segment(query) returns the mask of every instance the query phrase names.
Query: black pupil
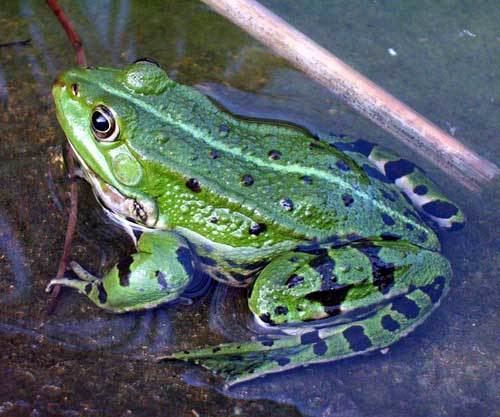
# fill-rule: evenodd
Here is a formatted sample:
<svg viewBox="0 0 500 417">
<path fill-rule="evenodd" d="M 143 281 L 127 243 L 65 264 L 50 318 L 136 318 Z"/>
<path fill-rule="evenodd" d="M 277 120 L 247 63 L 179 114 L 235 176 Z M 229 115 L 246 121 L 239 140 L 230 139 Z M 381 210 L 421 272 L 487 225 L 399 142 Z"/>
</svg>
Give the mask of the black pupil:
<svg viewBox="0 0 500 417">
<path fill-rule="evenodd" d="M 96 131 L 103 132 L 107 132 L 110 128 L 110 123 L 109 121 L 104 115 L 101 111 L 95 111 L 92 116 L 92 122 L 94 127 Z"/>
</svg>

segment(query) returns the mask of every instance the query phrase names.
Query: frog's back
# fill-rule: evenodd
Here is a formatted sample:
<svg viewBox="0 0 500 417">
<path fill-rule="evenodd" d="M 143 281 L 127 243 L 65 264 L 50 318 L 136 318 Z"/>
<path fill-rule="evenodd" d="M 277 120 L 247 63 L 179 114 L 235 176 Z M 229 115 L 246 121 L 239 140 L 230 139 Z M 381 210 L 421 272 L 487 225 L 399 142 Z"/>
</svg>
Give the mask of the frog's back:
<svg viewBox="0 0 500 417">
<path fill-rule="evenodd" d="M 146 160 L 159 162 L 186 187 L 177 192 L 178 206 L 188 205 L 189 225 L 176 223 L 197 232 L 196 221 L 203 223 L 202 235 L 217 242 L 216 234 L 208 233 L 214 217 L 207 208 L 225 207 L 233 216 L 249 218 L 251 223 L 248 233 L 252 239 L 262 231 L 268 233 L 267 244 L 285 239 L 342 242 L 361 238 L 376 239 L 405 239 L 424 247 L 437 248 L 439 244 L 436 237 L 398 190 L 392 185 L 371 177 L 348 156 L 299 128 L 287 125 L 239 119 L 224 111 L 194 89 L 179 84 L 161 94 L 143 98 L 143 105 L 137 111 L 141 128 L 130 139 L 130 144 Z M 248 245 L 248 236 L 242 236 L 241 243 L 235 246 Z M 252 234 L 251 224 L 256 225 Z M 236 233 L 245 234 L 239 228 Z"/>
</svg>

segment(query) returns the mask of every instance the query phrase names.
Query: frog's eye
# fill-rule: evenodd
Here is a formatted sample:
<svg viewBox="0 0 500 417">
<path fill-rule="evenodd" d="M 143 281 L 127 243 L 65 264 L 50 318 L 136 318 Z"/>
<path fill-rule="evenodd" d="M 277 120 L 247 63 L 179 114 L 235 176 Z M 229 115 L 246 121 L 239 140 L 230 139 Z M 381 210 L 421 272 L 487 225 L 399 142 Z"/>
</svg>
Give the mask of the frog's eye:
<svg viewBox="0 0 500 417">
<path fill-rule="evenodd" d="M 110 142 L 115 141 L 119 134 L 119 129 L 115 119 L 115 116 L 111 109 L 103 105 L 97 105 L 93 111 L 91 119 L 91 125 L 92 131 L 94 135 L 99 141 Z"/>
<path fill-rule="evenodd" d="M 140 58 L 134 61 L 133 64 L 139 63 L 143 63 L 152 64 L 156 66 L 161 68 L 160 64 L 155 60 L 151 58 L 147 57 L 142 57 L 144 58 Z"/>
</svg>

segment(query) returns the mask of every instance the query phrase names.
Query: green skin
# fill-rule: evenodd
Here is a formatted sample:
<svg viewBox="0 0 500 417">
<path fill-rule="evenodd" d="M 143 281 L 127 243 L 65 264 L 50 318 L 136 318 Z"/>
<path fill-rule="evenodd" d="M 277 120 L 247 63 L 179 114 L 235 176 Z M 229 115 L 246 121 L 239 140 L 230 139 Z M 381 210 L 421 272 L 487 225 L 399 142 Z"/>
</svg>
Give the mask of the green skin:
<svg viewBox="0 0 500 417">
<path fill-rule="evenodd" d="M 411 331 L 437 306 L 447 290 L 452 273 L 448 261 L 439 254 L 439 239 L 421 215 L 443 228 L 456 229 L 464 223 L 463 215 L 415 166 L 367 142 L 338 137 L 316 138 L 301 129 L 283 124 L 245 120 L 229 114 L 194 89 L 175 83 L 157 66 L 144 60 L 121 69 L 72 69 L 57 78 L 53 88 L 58 119 L 82 167 L 82 171 L 109 215 L 137 236 L 137 252 L 114 267 L 104 278 L 95 277 L 74 262 L 71 266 L 80 279 L 53 279 L 48 286 L 63 285 L 78 289 L 98 306 L 115 313 L 151 308 L 180 297 L 189 284 L 196 269 L 204 271 L 217 280 L 235 286 L 253 285 L 248 307 L 264 327 L 277 326 L 291 334 L 266 336 L 260 341 L 227 344 L 193 351 L 176 352 L 164 359 L 179 359 L 198 363 L 225 377 L 228 385 L 309 363 L 329 361 L 386 347 Z"/>
</svg>

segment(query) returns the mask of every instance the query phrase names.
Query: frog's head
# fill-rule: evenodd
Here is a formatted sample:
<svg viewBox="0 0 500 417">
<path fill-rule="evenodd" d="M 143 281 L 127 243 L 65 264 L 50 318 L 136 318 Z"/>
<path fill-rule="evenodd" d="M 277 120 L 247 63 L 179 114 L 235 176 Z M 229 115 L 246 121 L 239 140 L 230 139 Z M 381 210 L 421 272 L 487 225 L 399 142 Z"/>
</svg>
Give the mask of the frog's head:
<svg viewBox="0 0 500 417">
<path fill-rule="evenodd" d="M 167 89 L 172 88 L 175 84 L 159 66 L 149 60 L 141 60 L 122 69 L 100 68 L 79 68 L 66 71 L 58 77 L 53 86 L 53 94 L 56 106 L 57 117 L 79 161 L 86 176 L 103 205 L 120 218 L 124 218 L 148 227 L 154 227 L 158 220 L 158 211 L 155 201 L 142 192 L 147 176 L 139 158 L 129 145 L 130 138 L 140 133 L 137 117 L 137 110 L 146 99 L 159 96 Z"/>
</svg>

